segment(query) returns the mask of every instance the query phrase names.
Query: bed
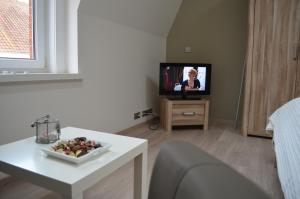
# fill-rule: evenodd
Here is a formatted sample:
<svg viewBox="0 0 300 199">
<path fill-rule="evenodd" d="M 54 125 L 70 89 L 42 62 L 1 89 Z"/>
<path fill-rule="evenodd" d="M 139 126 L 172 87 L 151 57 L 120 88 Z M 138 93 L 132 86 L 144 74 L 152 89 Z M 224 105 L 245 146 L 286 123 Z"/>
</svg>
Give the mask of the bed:
<svg viewBox="0 0 300 199">
<path fill-rule="evenodd" d="M 273 135 L 274 149 L 275 149 L 278 174 L 283 192 L 286 199 L 295 199 L 300 198 L 300 98 L 297 98 L 284 105 L 278 109 L 270 116 L 268 125 L 267 126 L 267 130 L 273 130 Z"/>
</svg>

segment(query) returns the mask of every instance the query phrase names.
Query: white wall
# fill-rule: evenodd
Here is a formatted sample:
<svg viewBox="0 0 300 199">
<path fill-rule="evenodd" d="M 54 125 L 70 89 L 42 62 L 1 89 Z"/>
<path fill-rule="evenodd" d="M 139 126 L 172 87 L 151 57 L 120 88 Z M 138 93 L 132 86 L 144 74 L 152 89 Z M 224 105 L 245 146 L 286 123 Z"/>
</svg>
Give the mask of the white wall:
<svg viewBox="0 0 300 199">
<path fill-rule="evenodd" d="M 121 24 L 160 36 L 167 37 L 175 16 L 176 15 L 183 0 L 81 0 L 80 8 L 82 12 L 88 13 L 90 15 L 100 17 Z"/>
<path fill-rule="evenodd" d="M 157 36 L 151 33 L 141 30 L 109 21 L 103 18 L 87 15 L 83 12 L 79 12 L 79 41 L 78 45 L 79 51 L 79 70 L 84 76 L 83 81 L 39 82 L 32 83 L 0 84 L 0 144 L 3 144 L 34 135 L 34 129 L 29 127 L 31 122 L 38 117 L 48 113 L 61 120 L 62 126 L 72 126 L 110 132 L 116 132 L 134 125 L 144 120 L 133 121 L 133 113 L 151 107 L 157 107 L 158 97 L 158 72 L 159 62 L 165 61 L 166 39 L 161 36 Z"/>
</svg>

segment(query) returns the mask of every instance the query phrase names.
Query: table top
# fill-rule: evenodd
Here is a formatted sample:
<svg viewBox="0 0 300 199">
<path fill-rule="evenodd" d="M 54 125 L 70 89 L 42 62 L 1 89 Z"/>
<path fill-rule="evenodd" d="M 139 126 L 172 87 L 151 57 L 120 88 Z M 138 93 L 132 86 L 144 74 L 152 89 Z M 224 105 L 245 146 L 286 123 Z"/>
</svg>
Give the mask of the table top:
<svg viewBox="0 0 300 199">
<path fill-rule="evenodd" d="M 112 144 L 108 151 L 103 154 L 94 157 L 80 164 L 69 163 L 69 162 L 48 156 L 40 149 L 45 148 L 49 148 L 51 144 L 39 144 L 35 143 L 35 137 L 33 137 L 0 146 L 0 168 L 12 167 L 15 169 L 19 169 L 26 172 L 45 177 L 67 184 L 71 185 L 79 181 L 87 176 L 93 175 L 94 172 L 106 167 L 111 163 L 117 160 L 128 161 L 125 156 L 133 156 L 137 155 L 142 151 L 147 149 L 147 141 L 142 139 L 135 138 L 106 133 L 70 127 L 61 129 L 61 139 L 72 139 L 76 137 L 87 137 L 87 139 L 100 141 Z"/>
</svg>

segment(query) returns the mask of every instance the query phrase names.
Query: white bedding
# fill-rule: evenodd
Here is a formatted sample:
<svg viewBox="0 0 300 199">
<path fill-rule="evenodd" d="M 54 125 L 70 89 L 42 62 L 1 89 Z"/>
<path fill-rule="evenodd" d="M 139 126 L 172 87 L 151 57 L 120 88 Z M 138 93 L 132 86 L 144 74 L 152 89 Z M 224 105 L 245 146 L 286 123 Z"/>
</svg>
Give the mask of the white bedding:
<svg viewBox="0 0 300 199">
<path fill-rule="evenodd" d="M 273 113 L 269 119 L 269 123 L 267 127 L 268 130 L 273 130 L 273 137 L 277 163 L 278 173 L 285 199 L 300 199 L 300 97 L 289 102 L 281 107 Z"/>
</svg>

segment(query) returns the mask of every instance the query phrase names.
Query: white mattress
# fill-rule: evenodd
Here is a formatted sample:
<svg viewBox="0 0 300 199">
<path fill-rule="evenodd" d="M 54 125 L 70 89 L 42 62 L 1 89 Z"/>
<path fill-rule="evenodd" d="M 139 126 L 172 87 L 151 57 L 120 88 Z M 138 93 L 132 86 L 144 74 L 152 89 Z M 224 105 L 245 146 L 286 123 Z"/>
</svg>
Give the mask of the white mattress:
<svg viewBox="0 0 300 199">
<path fill-rule="evenodd" d="M 273 130 L 273 137 L 277 163 L 278 173 L 285 199 L 300 199 L 300 97 L 289 102 L 281 107 L 273 113 L 269 119 L 269 123 L 267 127 L 268 130 Z"/>
</svg>

